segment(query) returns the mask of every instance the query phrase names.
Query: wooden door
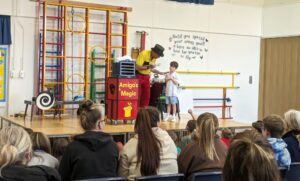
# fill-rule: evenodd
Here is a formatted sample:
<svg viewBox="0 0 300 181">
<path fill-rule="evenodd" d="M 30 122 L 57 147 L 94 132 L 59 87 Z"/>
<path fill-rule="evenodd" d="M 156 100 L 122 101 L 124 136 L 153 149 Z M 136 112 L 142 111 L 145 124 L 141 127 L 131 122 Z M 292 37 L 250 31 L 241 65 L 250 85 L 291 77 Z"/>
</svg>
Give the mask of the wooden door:
<svg viewBox="0 0 300 181">
<path fill-rule="evenodd" d="M 268 115 L 273 114 L 278 114 L 282 116 L 287 110 L 292 109 L 296 109 L 300 110 L 300 37 L 288 37 L 286 38 L 276 38 L 262 39 L 261 44 L 260 78 L 259 99 L 259 118 L 262 118 Z"/>
</svg>

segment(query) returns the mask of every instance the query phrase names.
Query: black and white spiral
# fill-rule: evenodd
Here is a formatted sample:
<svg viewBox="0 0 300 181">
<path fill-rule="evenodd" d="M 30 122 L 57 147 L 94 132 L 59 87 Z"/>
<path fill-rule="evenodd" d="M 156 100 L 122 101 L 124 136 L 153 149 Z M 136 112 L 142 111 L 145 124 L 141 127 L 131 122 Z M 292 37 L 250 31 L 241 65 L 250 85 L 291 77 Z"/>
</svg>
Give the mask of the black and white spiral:
<svg viewBox="0 0 300 181">
<path fill-rule="evenodd" d="M 39 109 L 43 110 L 47 110 L 53 107 L 55 103 L 55 99 L 52 93 L 48 92 L 40 92 L 38 96 L 36 98 L 36 105 Z"/>
</svg>

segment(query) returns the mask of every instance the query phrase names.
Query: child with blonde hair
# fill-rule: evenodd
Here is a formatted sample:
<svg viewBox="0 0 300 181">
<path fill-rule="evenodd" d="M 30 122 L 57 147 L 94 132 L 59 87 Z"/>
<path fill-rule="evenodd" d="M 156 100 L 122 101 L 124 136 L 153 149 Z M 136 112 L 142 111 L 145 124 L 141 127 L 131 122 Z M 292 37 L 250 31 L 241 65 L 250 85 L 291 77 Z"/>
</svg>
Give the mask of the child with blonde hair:
<svg viewBox="0 0 300 181">
<path fill-rule="evenodd" d="M 184 148 L 179 156 L 178 160 L 179 172 L 184 174 L 187 180 L 191 180 L 192 174 L 196 172 L 207 171 L 221 170 L 224 164 L 227 152 L 227 148 L 225 144 L 220 140 L 216 133 L 219 127 L 219 123 L 218 119 L 214 114 L 210 113 L 202 113 L 198 118 L 196 124 L 196 132 L 198 140 L 189 144 Z"/>
<path fill-rule="evenodd" d="M 4 127 L 0 132 L 0 170 L 1 180 L 11 180 L 34 181 L 34 180 L 41 181 L 60 181 L 60 177 L 56 170 L 52 168 L 45 166 L 40 165 L 38 166 L 26 166 L 31 159 L 32 155 L 32 145 L 31 140 L 27 132 L 23 128 L 19 127 Z"/>
</svg>

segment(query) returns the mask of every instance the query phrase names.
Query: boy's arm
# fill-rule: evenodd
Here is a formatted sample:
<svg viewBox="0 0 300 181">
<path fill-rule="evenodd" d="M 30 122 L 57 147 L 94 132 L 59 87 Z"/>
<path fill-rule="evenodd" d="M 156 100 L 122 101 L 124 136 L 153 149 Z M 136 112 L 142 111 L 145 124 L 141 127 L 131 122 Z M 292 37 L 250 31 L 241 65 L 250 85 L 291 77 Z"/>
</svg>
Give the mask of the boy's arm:
<svg viewBox="0 0 300 181">
<path fill-rule="evenodd" d="M 196 118 L 194 114 L 193 113 L 192 109 L 189 109 L 188 112 L 191 116 L 193 120 L 196 120 Z"/>
<path fill-rule="evenodd" d="M 169 72 L 164 73 L 166 74 L 165 78 L 165 82 L 172 81 L 172 77 Z"/>
<path fill-rule="evenodd" d="M 168 74 L 166 74 L 165 78 L 165 82 L 169 81 L 170 79 L 170 75 Z"/>
<path fill-rule="evenodd" d="M 164 75 L 165 73 L 160 71 L 156 69 L 151 69 L 151 72 L 157 74 Z"/>
<path fill-rule="evenodd" d="M 179 85 L 179 83 L 176 79 L 172 78 L 169 80 L 172 80 L 174 84 Z"/>
<path fill-rule="evenodd" d="M 174 84 L 179 85 L 179 82 L 177 74 L 173 77 L 172 76 L 170 80 L 172 80 Z"/>
</svg>

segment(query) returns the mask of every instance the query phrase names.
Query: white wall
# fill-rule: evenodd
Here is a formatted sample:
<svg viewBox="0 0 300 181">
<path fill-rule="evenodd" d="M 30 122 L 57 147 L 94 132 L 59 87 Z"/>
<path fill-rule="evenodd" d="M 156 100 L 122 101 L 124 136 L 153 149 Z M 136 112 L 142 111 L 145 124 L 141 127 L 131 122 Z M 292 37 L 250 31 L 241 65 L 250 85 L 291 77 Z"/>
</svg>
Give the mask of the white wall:
<svg viewBox="0 0 300 181">
<path fill-rule="evenodd" d="M 183 4 L 161 0 L 117 0 L 113 1 L 107 0 L 89 0 L 88 2 L 106 3 L 108 4 L 129 6 L 133 8 L 133 12 L 129 13 L 129 50 L 133 47 L 137 47 L 137 39 L 136 31 L 148 31 L 146 48 L 150 48 L 156 43 L 167 44 L 169 36 L 174 32 L 181 33 L 188 33 L 207 36 L 209 39 L 209 51 L 208 56 L 205 62 L 195 61 L 191 63 L 183 59 L 178 60 L 180 64 L 180 70 L 192 69 L 210 71 L 234 71 L 242 73 L 236 80 L 240 89 L 228 91 L 228 95 L 232 98 L 232 103 L 233 107 L 232 114 L 236 120 L 252 122 L 257 119 L 258 99 L 258 87 L 260 39 L 261 32 L 262 8 L 257 6 L 248 6 L 237 4 L 222 2 L 218 2 L 213 6 L 208 6 L 188 4 Z M 9 83 L 9 114 L 15 113 L 24 110 L 24 99 L 30 99 L 34 94 L 34 84 L 36 65 L 36 19 L 36 3 L 25 0 L 0 0 L 1 5 L 0 10 L 1 14 L 13 15 L 12 27 L 17 18 L 25 28 L 25 47 L 24 64 L 25 78 L 10 78 Z M 13 38 L 16 38 L 16 49 L 11 51 L 10 66 L 14 62 L 16 72 L 22 69 L 20 65 L 22 42 L 20 27 L 16 26 L 16 35 L 13 34 Z M 193 93 L 195 97 L 206 97 L 221 96 L 221 90 L 195 90 Z M 168 63 L 173 59 L 166 49 L 166 56 L 159 61 L 162 63 L 160 69 L 168 69 Z M 248 84 L 248 76 L 253 75 L 253 84 Z M 200 110 L 203 111 L 215 111 L 220 116 L 220 110 Z M 191 79 L 195 82 L 200 78 L 194 77 Z"/>
<path fill-rule="evenodd" d="M 13 43 L 10 47 L 9 69 L 10 71 L 14 70 L 15 74 L 15 78 L 10 78 L 8 73 L 8 113 L 6 108 L 0 108 L 0 111 L 2 115 L 9 113 L 10 114 L 17 113 L 25 110 L 24 100 L 29 99 L 33 96 L 34 88 L 35 71 L 36 49 L 36 35 L 35 30 L 36 22 L 34 18 L 31 18 L 36 16 L 36 12 L 35 3 L 33 2 L 18 0 L 19 1 L 14 0 L 8 1 L 4 0 L 0 0 L 0 10 L 1 14 L 6 15 L 12 15 L 11 27 L 12 25 L 12 39 Z M 19 73 L 22 69 L 25 73 L 25 78 L 19 78 Z M 24 29 L 24 37 L 23 33 L 22 26 Z M 24 47 L 24 56 L 22 50 Z M 23 58 L 23 66 L 21 64 Z"/>
<path fill-rule="evenodd" d="M 155 43 L 159 43 L 166 47 L 165 57 L 159 59 L 158 62 L 162 64 L 158 69 L 167 70 L 169 62 L 173 59 L 168 49 L 168 43 L 170 35 L 174 33 L 201 35 L 208 37 L 209 41 L 209 47 L 208 58 L 204 61 L 188 61 L 184 59 L 175 59 L 179 62 L 180 70 L 219 71 L 232 71 L 242 73 L 237 78 L 236 85 L 242 88 L 235 90 L 228 90 L 228 95 L 232 100 L 232 115 L 235 120 L 252 122 L 257 119 L 258 101 L 259 64 L 261 21 L 262 8 L 255 6 L 247 6 L 224 3 L 217 3 L 213 6 L 205 6 L 190 4 L 183 4 L 158 0 L 149 1 L 133 0 L 129 5 L 133 7 L 133 11 L 129 17 L 129 45 L 137 46 L 136 37 L 136 31 L 145 31 L 149 33 L 147 37 L 146 48 L 151 48 Z M 225 84 L 224 77 L 212 78 L 205 76 L 194 76 L 180 75 L 183 81 L 182 85 L 203 85 L 210 80 L 217 81 L 209 85 L 216 85 Z M 222 90 L 212 89 L 206 90 L 202 89 L 200 90 L 193 90 L 193 97 L 207 98 L 222 97 Z M 220 116 L 220 109 L 197 109 L 196 112 L 200 113 L 206 111 L 211 111 Z M 198 105 L 220 105 L 220 101 L 211 102 L 194 103 Z M 253 85 L 248 83 L 249 76 L 253 76 Z"/>
<path fill-rule="evenodd" d="M 299 22 L 300 12 L 300 2 L 296 3 L 293 3 L 289 2 L 291 3 L 278 4 L 265 6 L 264 8 L 263 15 L 263 19 L 262 36 L 265 37 L 278 37 L 295 36 L 299 36 L 300 34 L 300 26 Z"/>
</svg>

